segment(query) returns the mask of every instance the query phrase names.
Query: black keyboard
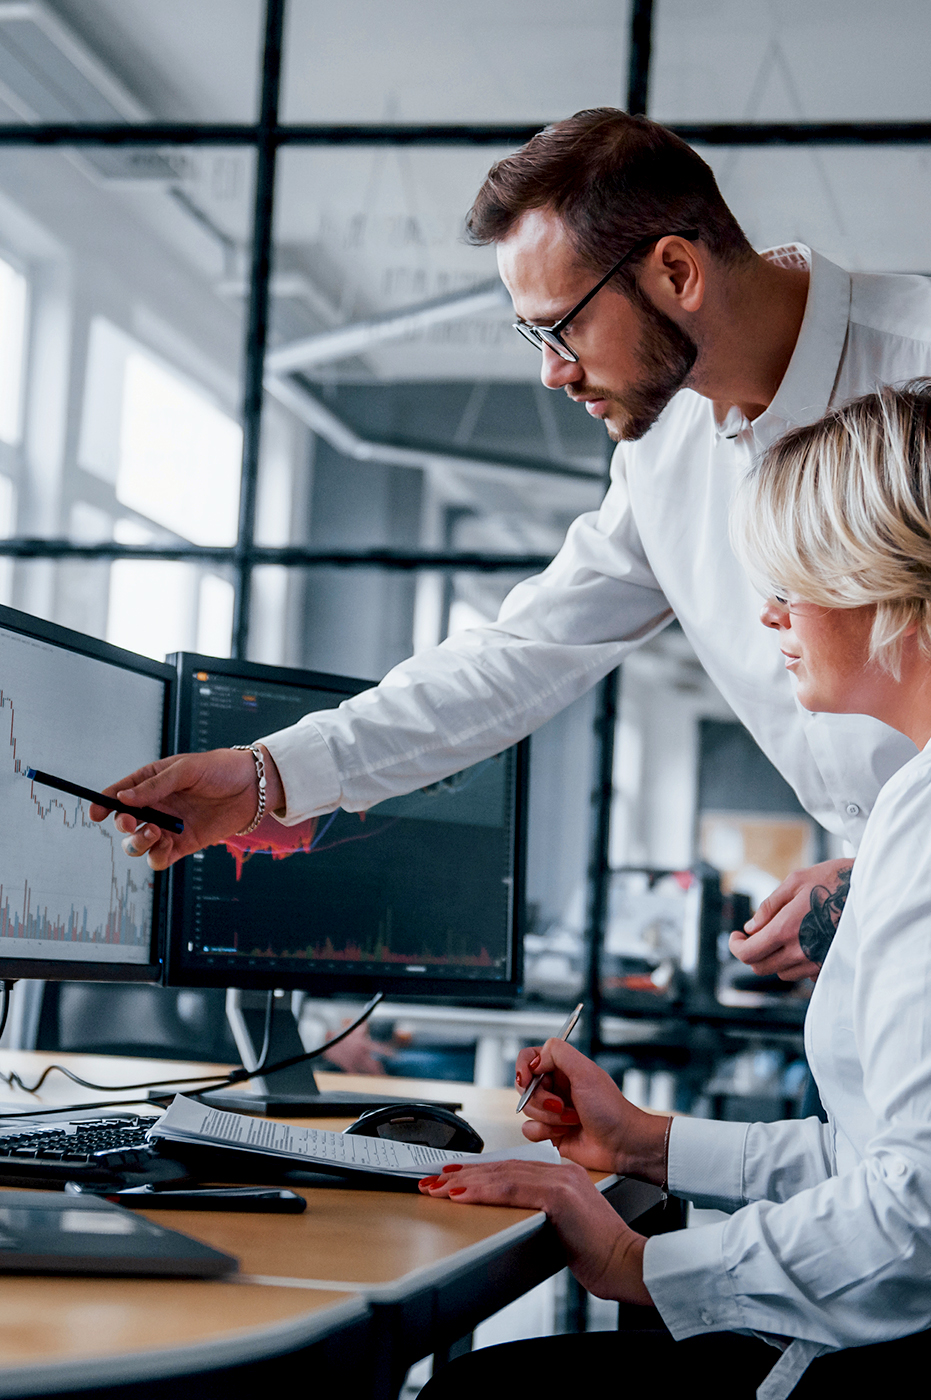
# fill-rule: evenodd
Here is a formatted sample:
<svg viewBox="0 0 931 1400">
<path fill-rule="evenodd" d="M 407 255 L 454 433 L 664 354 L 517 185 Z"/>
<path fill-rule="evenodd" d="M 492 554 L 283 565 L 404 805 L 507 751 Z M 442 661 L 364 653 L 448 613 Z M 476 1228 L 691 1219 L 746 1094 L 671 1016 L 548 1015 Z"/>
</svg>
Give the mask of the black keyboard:
<svg viewBox="0 0 931 1400">
<path fill-rule="evenodd" d="M 62 1188 L 69 1179 L 89 1184 L 113 1184 L 132 1185 L 187 1179 L 186 1169 L 172 1159 L 161 1156 L 146 1139 L 155 1117 L 128 1115 L 56 1123 L 46 1128 L 27 1126 L 18 1132 L 14 1124 L 0 1126 L 0 1186 Z"/>
</svg>

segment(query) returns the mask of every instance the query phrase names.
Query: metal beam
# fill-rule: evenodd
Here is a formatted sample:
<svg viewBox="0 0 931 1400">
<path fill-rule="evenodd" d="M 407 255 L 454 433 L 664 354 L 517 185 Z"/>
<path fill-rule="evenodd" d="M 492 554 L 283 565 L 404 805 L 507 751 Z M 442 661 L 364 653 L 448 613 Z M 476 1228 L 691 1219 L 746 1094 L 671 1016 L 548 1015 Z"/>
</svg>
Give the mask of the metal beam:
<svg viewBox="0 0 931 1400">
<path fill-rule="evenodd" d="M 677 123 L 669 128 L 690 144 L 708 144 L 718 146 L 838 146 L 923 145 L 931 143 L 931 121 L 874 122 L 850 122 Z"/>
<path fill-rule="evenodd" d="M 931 121 L 889 121 L 670 123 L 668 128 L 690 143 L 732 146 L 802 145 L 839 146 L 881 145 L 890 146 L 931 145 Z M 129 124 L 84 123 L 0 124 L 0 146 L 255 146 L 263 139 L 260 127 L 253 124 L 148 122 Z M 276 125 L 270 139 L 276 146 L 512 146 L 524 144 L 547 124 L 538 120 L 532 123 L 473 124 L 457 123 L 413 124 L 344 124 Z"/>
<path fill-rule="evenodd" d="M 374 346 L 403 337 L 427 326 L 447 322 L 511 303 L 506 290 L 497 278 L 464 291 L 439 297 L 315 335 L 276 349 L 266 354 L 266 368 L 270 373 L 281 374 L 339 360 L 363 353 Z"/>
<path fill-rule="evenodd" d="M 276 149 L 273 137 L 278 120 L 285 0 L 266 0 L 260 114 L 256 164 L 249 305 L 244 356 L 243 447 L 237 544 L 237 559 L 232 632 L 232 657 L 244 658 L 247 654 L 251 595 L 251 550 L 254 542 L 257 490 L 260 456 L 261 426 L 269 310 L 269 284 L 272 252 Z"/>
<path fill-rule="evenodd" d="M 393 571 L 500 572 L 537 573 L 551 562 L 550 555 L 422 550 L 409 551 L 381 548 L 353 550 L 319 549 L 297 546 L 253 546 L 248 555 L 251 566 L 268 565 L 296 568 L 374 568 Z M 21 559 L 47 559 L 88 563 L 120 560 L 184 562 L 206 566 L 238 566 L 241 556 L 235 547 L 184 545 L 126 545 L 111 540 L 90 544 L 77 544 L 67 539 L 43 537 L 14 537 L 0 540 L 0 556 Z"/>
<path fill-rule="evenodd" d="M 316 397 L 306 386 L 296 379 L 267 375 L 265 390 L 344 457 L 361 462 L 373 462 L 424 470 L 441 466 L 485 476 L 506 473 L 509 478 L 520 472 L 588 482 L 595 490 L 602 491 L 601 475 L 569 465 L 508 455 L 484 455 L 444 445 L 430 446 L 387 443 L 365 439 Z"/>
<path fill-rule="evenodd" d="M 629 39 L 628 84 L 626 110 L 631 114 L 647 114 L 649 75 L 652 40 L 653 0 L 632 0 Z"/>
</svg>

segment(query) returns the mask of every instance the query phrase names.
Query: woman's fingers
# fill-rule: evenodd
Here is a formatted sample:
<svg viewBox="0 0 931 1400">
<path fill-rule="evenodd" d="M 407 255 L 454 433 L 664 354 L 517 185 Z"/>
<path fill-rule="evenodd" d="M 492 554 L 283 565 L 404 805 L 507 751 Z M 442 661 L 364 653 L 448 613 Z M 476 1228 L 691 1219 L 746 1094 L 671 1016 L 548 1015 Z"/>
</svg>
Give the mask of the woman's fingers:
<svg viewBox="0 0 931 1400">
<path fill-rule="evenodd" d="M 518 1089 L 522 1091 L 528 1086 L 539 1067 L 540 1047 L 526 1047 L 519 1052 L 516 1064 L 516 1084 Z"/>
<path fill-rule="evenodd" d="M 423 1179 L 418 1184 L 422 1193 L 435 1198 L 450 1198 L 464 1203 L 502 1205 L 544 1210 L 558 1180 L 551 1173 L 572 1170 L 554 1163 L 530 1163 L 510 1160 L 470 1165 L 453 1164 L 443 1167 L 436 1176 Z"/>
<path fill-rule="evenodd" d="M 569 1138 L 577 1132 L 577 1126 L 563 1123 L 550 1125 L 529 1120 L 522 1125 L 523 1136 L 530 1142 L 551 1142 L 561 1151 L 561 1145 L 565 1139 Z"/>
<path fill-rule="evenodd" d="M 568 1127 L 578 1127 L 580 1119 L 574 1108 L 555 1097 L 551 1092 L 543 1093 L 539 1090 L 528 1103 L 523 1111 L 529 1120 L 547 1129 L 551 1128 L 564 1130 Z"/>
</svg>

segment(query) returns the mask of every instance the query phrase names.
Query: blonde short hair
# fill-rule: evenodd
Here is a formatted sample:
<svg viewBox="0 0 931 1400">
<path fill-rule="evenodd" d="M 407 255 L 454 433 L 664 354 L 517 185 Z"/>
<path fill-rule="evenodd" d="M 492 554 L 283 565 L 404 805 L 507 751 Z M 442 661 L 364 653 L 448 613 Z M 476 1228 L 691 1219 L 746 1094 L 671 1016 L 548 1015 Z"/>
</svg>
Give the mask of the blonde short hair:
<svg viewBox="0 0 931 1400">
<path fill-rule="evenodd" d="M 920 647 L 931 656 L 931 381 L 921 380 L 898 388 L 885 386 L 836 409 L 814 424 L 792 429 L 769 448 L 739 488 L 731 514 L 731 539 L 740 560 L 766 593 L 785 590 L 832 609 L 876 605 L 870 652 L 892 674 L 899 676 L 902 638 L 916 624 Z"/>
</svg>

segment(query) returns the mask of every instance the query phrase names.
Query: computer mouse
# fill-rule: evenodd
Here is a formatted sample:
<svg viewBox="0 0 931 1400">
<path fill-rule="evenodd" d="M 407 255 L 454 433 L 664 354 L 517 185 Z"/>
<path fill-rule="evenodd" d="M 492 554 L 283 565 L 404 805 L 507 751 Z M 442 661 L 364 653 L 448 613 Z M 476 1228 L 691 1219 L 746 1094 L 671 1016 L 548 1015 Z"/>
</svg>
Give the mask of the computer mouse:
<svg viewBox="0 0 931 1400">
<path fill-rule="evenodd" d="M 482 1152 L 484 1145 L 483 1139 L 466 1121 L 451 1111 L 437 1106 L 407 1102 L 378 1107 L 364 1113 L 343 1132 L 350 1134 L 384 1138 L 459 1152 Z"/>
</svg>

